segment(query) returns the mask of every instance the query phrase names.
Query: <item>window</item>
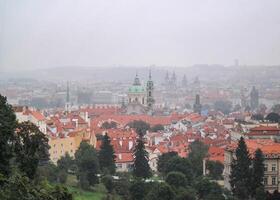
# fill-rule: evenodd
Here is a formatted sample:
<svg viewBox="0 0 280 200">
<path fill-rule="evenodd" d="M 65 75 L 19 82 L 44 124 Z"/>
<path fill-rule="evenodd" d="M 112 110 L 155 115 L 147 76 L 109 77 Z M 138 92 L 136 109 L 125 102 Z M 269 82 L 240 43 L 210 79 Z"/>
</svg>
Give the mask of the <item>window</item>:
<svg viewBox="0 0 280 200">
<path fill-rule="evenodd" d="M 271 167 L 272 171 L 276 171 L 276 164 L 272 164 L 272 169 Z"/>
<path fill-rule="evenodd" d="M 267 171 L 268 169 L 268 165 L 266 163 L 264 166 L 264 171 Z"/>
<path fill-rule="evenodd" d="M 272 177 L 272 185 L 276 185 L 276 177 Z"/>
<path fill-rule="evenodd" d="M 268 179 L 267 177 L 264 177 L 264 185 L 267 185 Z"/>
<path fill-rule="evenodd" d="M 122 164 L 117 164 L 117 168 L 122 168 Z"/>
</svg>

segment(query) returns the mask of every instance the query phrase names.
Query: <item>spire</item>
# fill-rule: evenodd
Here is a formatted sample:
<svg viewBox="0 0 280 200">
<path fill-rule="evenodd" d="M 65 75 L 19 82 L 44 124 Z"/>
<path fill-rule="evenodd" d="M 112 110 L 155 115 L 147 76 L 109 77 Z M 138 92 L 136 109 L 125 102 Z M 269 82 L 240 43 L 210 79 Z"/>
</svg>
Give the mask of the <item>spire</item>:
<svg viewBox="0 0 280 200">
<path fill-rule="evenodd" d="M 137 71 L 136 74 L 133 85 L 141 85 L 138 75 Z"/>
<path fill-rule="evenodd" d="M 69 82 L 67 80 L 67 87 L 66 98 L 66 102 L 70 102 L 70 98 L 69 89 Z"/>
</svg>

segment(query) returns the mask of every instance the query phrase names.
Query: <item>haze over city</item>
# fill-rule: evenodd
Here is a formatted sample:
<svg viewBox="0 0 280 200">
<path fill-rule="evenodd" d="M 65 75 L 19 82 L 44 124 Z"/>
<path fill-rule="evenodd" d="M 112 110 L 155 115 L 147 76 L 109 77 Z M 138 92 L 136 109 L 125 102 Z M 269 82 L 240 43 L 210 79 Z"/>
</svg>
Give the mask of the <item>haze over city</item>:
<svg viewBox="0 0 280 200">
<path fill-rule="evenodd" d="M 280 200 L 280 0 L 172 0 L 78 0 L 0 0 L 0 200 L 173 200 Z"/>
<path fill-rule="evenodd" d="M 177 66 L 184 67 L 196 64 L 219 64 L 229 66 L 234 64 L 234 60 L 238 59 L 241 65 L 279 65 L 280 61 L 280 19 L 279 12 L 280 2 L 276 0 L 265 1 L 261 0 L 248 1 L 240 0 L 231 1 L 199 0 L 177 0 L 171 2 L 167 0 L 141 1 L 134 0 L 130 1 L 123 0 L 93 1 L 88 0 L 78 1 L 71 0 L 49 1 L 36 1 L 32 0 L 18 1 L 0 0 L 0 70 L 37 69 L 66 66 L 111 66 L 148 66 L 154 64 L 160 66 Z"/>
</svg>

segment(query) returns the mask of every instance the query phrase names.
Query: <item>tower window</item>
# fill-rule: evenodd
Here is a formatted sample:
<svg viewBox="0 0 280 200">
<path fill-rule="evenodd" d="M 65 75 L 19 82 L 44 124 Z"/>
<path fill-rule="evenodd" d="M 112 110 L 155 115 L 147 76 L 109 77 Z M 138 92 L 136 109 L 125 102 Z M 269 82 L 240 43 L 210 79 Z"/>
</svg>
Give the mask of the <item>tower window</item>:
<svg viewBox="0 0 280 200">
<path fill-rule="evenodd" d="M 142 104 L 144 104 L 144 98 L 142 98 Z"/>
<path fill-rule="evenodd" d="M 151 91 L 149 91 L 149 97 L 151 97 Z"/>
</svg>

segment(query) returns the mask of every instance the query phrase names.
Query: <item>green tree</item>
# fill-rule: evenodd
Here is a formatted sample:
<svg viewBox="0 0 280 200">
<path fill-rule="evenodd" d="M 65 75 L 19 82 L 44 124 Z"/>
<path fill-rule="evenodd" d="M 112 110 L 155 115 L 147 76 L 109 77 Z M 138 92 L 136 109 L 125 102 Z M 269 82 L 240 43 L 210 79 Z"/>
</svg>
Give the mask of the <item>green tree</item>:
<svg viewBox="0 0 280 200">
<path fill-rule="evenodd" d="M 208 199 L 215 200 L 215 198 L 218 200 L 224 200 L 223 193 L 222 189 L 221 188 L 216 182 L 212 182 L 206 177 L 199 177 L 196 181 L 194 186 L 197 191 L 197 192 L 199 199 Z"/>
<path fill-rule="evenodd" d="M 137 140 L 137 144 L 135 147 L 134 154 L 133 173 L 134 176 L 140 178 L 148 178 L 152 176 L 150 168 L 148 161 L 149 162 L 148 154 L 146 150 L 145 151 L 145 146 L 142 138 L 141 138 Z"/>
<path fill-rule="evenodd" d="M 115 172 L 116 167 L 115 164 L 115 160 L 116 156 L 115 156 L 113 147 L 111 144 L 110 138 L 109 137 L 106 133 L 102 140 L 102 142 L 98 156 L 99 160 L 100 168 L 102 171 L 104 173 L 108 171 L 110 174 L 114 174 Z"/>
<path fill-rule="evenodd" d="M 169 173 L 168 172 L 166 179 L 165 178 L 166 183 L 167 183 L 171 186 L 175 188 L 184 187 L 186 186 L 186 177 L 183 173 L 174 171 Z"/>
<path fill-rule="evenodd" d="M 77 167 L 77 177 L 82 188 L 85 189 L 89 189 L 90 186 L 92 186 L 98 182 L 97 174 L 99 171 L 99 164 L 97 156 L 97 154 L 94 148 L 86 142 L 82 141 L 79 148 L 76 152 L 75 155 L 75 160 Z"/>
<path fill-rule="evenodd" d="M 164 153 L 158 157 L 157 166 L 157 168 L 160 173 L 167 174 L 166 171 L 166 167 L 167 165 L 173 157 L 178 157 L 178 153 L 176 152 L 166 152 L 168 153 Z"/>
<path fill-rule="evenodd" d="M 13 146 L 12 146 L 14 139 L 14 133 L 16 125 L 16 117 L 13 111 L 13 109 L 11 105 L 7 103 L 7 98 L 3 96 L 0 93 L 0 146 L 0 173 L 7 176 L 10 172 L 10 159 L 12 158 Z"/>
<path fill-rule="evenodd" d="M 154 186 L 150 191 L 145 198 L 147 200 L 173 200 L 175 198 L 175 194 L 171 187 L 168 184 L 164 183 L 157 183 L 159 184 L 155 184 Z"/>
<path fill-rule="evenodd" d="M 132 184 L 129 189 L 131 199 L 136 200 L 143 200 L 145 196 L 146 192 L 146 185 L 144 181 L 140 180 L 135 180 Z"/>
<path fill-rule="evenodd" d="M 192 165 L 196 176 L 199 176 L 203 174 L 203 159 L 207 156 L 208 150 L 208 146 L 201 142 L 197 140 L 193 142 L 192 142 L 189 147 L 190 148 L 190 152 L 188 157 Z"/>
<path fill-rule="evenodd" d="M 49 156 L 48 149 L 49 151 L 48 139 L 39 129 L 36 125 L 30 122 L 23 122 L 17 124 L 17 131 L 15 145 L 15 149 L 16 163 L 20 170 L 26 174 L 30 179 L 34 179 L 38 165 L 41 163 L 45 163 L 49 160 Z"/>
<path fill-rule="evenodd" d="M 60 158 L 57 162 L 57 166 L 59 170 L 65 170 L 67 172 L 72 168 L 73 168 L 74 163 L 74 159 L 70 156 L 68 152 L 66 152 L 66 154 L 64 156 L 60 157 Z"/>
<path fill-rule="evenodd" d="M 112 193 L 114 188 L 114 184 L 113 180 L 114 181 L 112 176 L 110 175 L 106 175 L 102 177 L 101 181 L 104 185 L 109 193 Z"/>
<path fill-rule="evenodd" d="M 209 176 L 213 179 L 219 180 L 222 179 L 223 176 L 222 175 L 224 167 L 224 166 L 221 162 L 217 161 L 207 161 L 207 168 L 209 171 Z"/>
<path fill-rule="evenodd" d="M 234 195 L 240 199 L 241 200 L 245 200 L 249 199 L 251 180 L 251 172 L 250 168 L 251 162 L 248 149 L 243 137 L 241 137 L 238 143 L 238 146 L 235 152 L 236 158 L 235 160 L 234 158 L 231 164 L 231 169 L 230 182 Z"/>
<path fill-rule="evenodd" d="M 140 120 L 135 120 L 133 121 L 129 123 L 128 124 L 128 125 L 130 128 L 134 128 L 139 136 L 142 137 L 146 134 L 146 131 L 150 129 L 150 124 L 147 123 L 147 122 Z"/>
<path fill-rule="evenodd" d="M 267 195 L 263 186 L 261 186 L 256 189 L 255 199 L 258 200 L 266 200 L 267 199 Z"/>
<path fill-rule="evenodd" d="M 107 121 L 103 123 L 101 127 L 103 129 L 110 129 L 117 128 L 117 123 L 113 121 L 109 122 Z"/>
<path fill-rule="evenodd" d="M 193 174 L 192 164 L 190 163 L 189 159 L 185 158 L 178 157 L 176 156 L 169 160 L 169 161 L 166 166 L 165 175 L 166 175 L 170 172 L 175 171 L 183 173 L 185 175 L 188 186 L 189 185 L 192 183 L 194 175 Z"/>
<path fill-rule="evenodd" d="M 259 149 L 258 148 L 255 152 L 253 160 L 253 164 L 252 183 L 251 182 L 252 190 L 252 196 L 255 196 L 256 192 L 256 191 L 258 188 L 262 188 L 263 186 L 264 168 L 264 156 L 261 150 Z"/>
</svg>

